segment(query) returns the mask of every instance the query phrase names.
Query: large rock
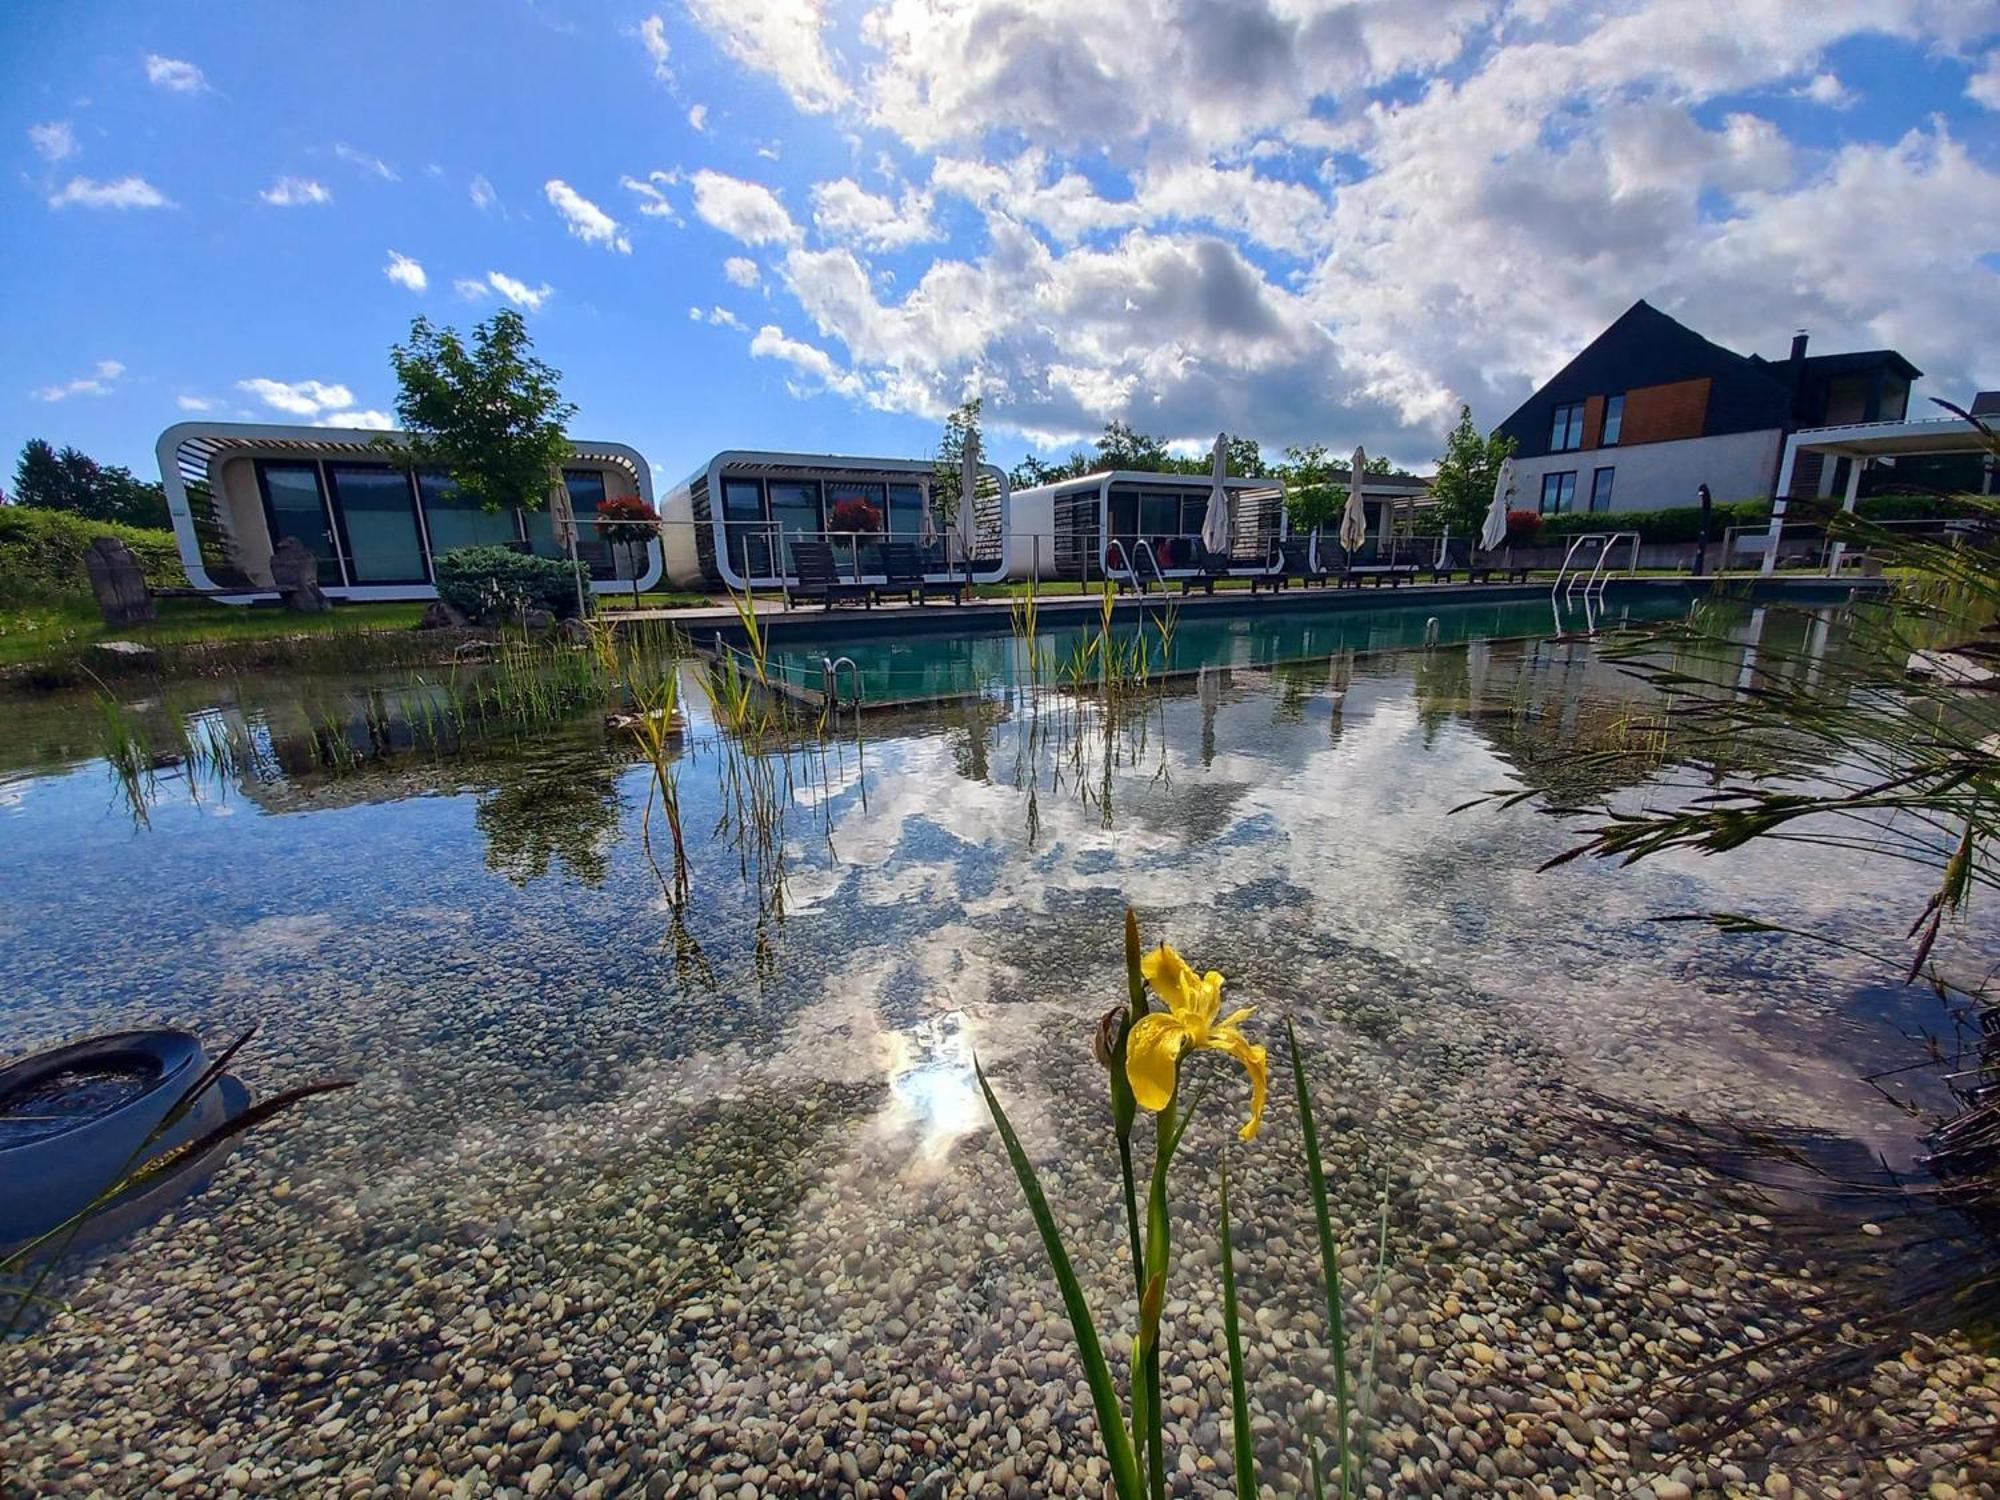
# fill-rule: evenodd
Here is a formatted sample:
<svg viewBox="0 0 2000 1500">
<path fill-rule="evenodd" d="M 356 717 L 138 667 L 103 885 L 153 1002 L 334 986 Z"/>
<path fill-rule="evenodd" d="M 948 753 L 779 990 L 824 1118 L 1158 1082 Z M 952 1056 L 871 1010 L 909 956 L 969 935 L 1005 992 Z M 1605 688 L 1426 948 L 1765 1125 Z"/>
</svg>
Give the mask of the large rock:
<svg viewBox="0 0 2000 1500">
<path fill-rule="evenodd" d="M 111 625 L 125 625 L 150 621 L 156 618 L 156 608 L 138 558 L 123 540 L 113 537 L 101 537 L 92 542 L 85 555 L 88 577 L 104 620 Z"/>
<path fill-rule="evenodd" d="M 274 584 L 287 610 L 303 613 L 327 613 L 332 606 L 319 585 L 319 566 L 317 558 L 295 537 L 287 537 L 274 550 L 270 565 Z"/>
<path fill-rule="evenodd" d="M 468 623 L 464 615 L 443 599 L 432 600 L 419 619 L 418 628 L 423 630 L 464 628 Z"/>
</svg>

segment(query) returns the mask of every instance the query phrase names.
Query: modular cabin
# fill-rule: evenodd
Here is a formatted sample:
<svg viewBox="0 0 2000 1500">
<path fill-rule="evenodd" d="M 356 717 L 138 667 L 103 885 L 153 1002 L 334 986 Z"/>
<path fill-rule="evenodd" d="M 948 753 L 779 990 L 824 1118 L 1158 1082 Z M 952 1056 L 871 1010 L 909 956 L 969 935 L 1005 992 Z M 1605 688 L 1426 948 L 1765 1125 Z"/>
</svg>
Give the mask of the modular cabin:
<svg viewBox="0 0 2000 1500">
<path fill-rule="evenodd" d="M 317 559 L 321 586 L 330 598 L 353 600 L 421 600 L 435 597 L 435 560 L 453 547 L 498 544 L 561 559 L 548 508 L 489 510 L 461 493 L 449 478 L 398 458 L 396 432 L 258 424 L 183 423 L 164 432 L 156 447 L 173 527 L 191 584 L 233 603 L 275 598 L 270 559 L 280 541 L 294 537 Z M 576 551 L 598 593 L 629 592 L 635 565 L 641 590 L 658 583 L 663 565 L 659 541 L 632 548 L 599 533 L 594 513 L 608 498 L 637 496 L 653 504 L 650 469 L 637 450 L 618 443 L 574 442 L 562 478 L 578 521 Z"/>
<path fill-rule="evenodd" d="M 1106 471 L 1015 492 L 1008 573 L 1014 578 L 1129 579 L 1136 573 L 1168 580 L 1197 573 L 1197 548 L 1213 485 L 1209 475 L 1122 471 Z M 1272 477 L 1231 477 L 1224 482 L 1230 510 L 1229 551 L 1233 572 L 1254 573 L 1273 567 L 1288 527 L 1283 482 Z"/>
<path fill-rule="evenodd" d="M 829 542 L 842 575 L 858 582 L 882 582 L 881 544 L 887 540 L 922 545 L 929 577 L 969 579 L 975 583 L 1000 581 L 1006 574 L 1011 497 L 1006 473 L 993 465 L 982 465 L 969 540 L 955 516 L 942 515 L 933 488 L 935 466 L 927 460 L 732 450 L 719 453 L 666 496 L 661 514 L 667 576 L 678 588 L 775 588 L 796 581 L 792 545 L 801 539 Z"/>
</svg>

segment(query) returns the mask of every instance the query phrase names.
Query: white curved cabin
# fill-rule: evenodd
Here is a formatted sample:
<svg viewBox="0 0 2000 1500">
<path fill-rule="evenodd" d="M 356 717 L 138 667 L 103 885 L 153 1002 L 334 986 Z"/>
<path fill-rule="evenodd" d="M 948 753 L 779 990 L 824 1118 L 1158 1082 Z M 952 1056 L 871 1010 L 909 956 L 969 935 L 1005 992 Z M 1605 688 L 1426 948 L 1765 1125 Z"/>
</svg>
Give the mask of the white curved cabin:
<svg viewBox="0 0 2000 1500">
<path fill-rule="evenodd" d="M 269 563 L 278 541 L 294 536 L 316 557 L 323 589 L 330 598 L 385 601 L 434 599 L 434 558 L 457 546 L 500 544 L 559 559 L 548 509 L 493 511 L 463 497 L 443 474 L 418 470 L 381 446 L 400 441 L 396 432 L 265 424 L 189 422 L 168 428 L 156 447 L 173 527 L 191 584 L 236 604 L 275 597 Z M 606 499 L 635 495 L 653 504 L 651 470 L 637 450 L 621 444 L 577 441 L 562 473 L 578 522 L 577 552 L 597 593 L 629 593 L 636 563 L 640 590 L 656 585 L 662 574 L 662 549 L 657 539 L 633 549 L 598 535 L 594 512 Z"/>
</svg>

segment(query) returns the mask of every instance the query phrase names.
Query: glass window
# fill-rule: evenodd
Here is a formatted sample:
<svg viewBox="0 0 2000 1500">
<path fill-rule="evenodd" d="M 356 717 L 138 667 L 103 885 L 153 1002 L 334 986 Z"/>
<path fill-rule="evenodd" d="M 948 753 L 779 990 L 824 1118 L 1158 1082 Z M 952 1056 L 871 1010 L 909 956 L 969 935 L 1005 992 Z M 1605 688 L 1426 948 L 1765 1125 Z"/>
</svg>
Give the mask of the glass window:
<svg viewBox="0 0 2000 1500">
<path fill-rule="evenodd" d="M 1557 473 L 1548 473 L 1543 476 L 1540 510 L 1542 514 L 1559 514 L 1573 510 L 1575 497 L 1577 475 L 1575 470 Z"/>
<path fill-rule="evenodd" d="M 1607 511 L 1611 508 L 1615 468 L 1610 467 L 1600 467 L 1594 470 L 1588 506 L 1590 512 Z"/>
<path fill-rule="evenodd" d="M 409 475 L 405 470 L 380 465 L 328 464 L 327 469 L 333 501 L 346 546 L 351 582 L 358 584 L 414 583 L 426 581 L 427 573 Z"/>
<path fill-rule="evenodd" d="M 813 540 L 826 528 L 821 509 L 821 489 L 817 481 L 781 480 L 772 479 L 767 485 L 770 519 L 780 525 L 784 546 L 785 567 L 789 572 L 794 566 L 792 548 L 793 540 L 802 534 Z M 835 542 L 837 555 L 845 556 L 845 538 Z"/>
<path fill-rule="evenodd" d="M 762 525 L 765 521 L 762 487 L 757 480 L 726 478 L 722 484 L 723 516 L 731 566 L 741 576 L 769 576 L 773 571 L 770 566 L 768 536 Z"/>
<path fill-rule="evenodd" d="M 452 549 L 470 546 L 509 545 L 519 540 L 515 512 L 510 509 L 491 510 L 464 494 L 448 476 L 438 473 L 419 473 L 418 486 L 433 559 Z"/>
<path fill-rule="evenodd" d="M 1178 534 L 1181 522 L 1181 507 L 1179 495 L 1171 492 L 1150 492 L 1142 495 L 1140 502 L 1139 533 L 1157 546 L 1160 541 Z"/>
<path fill-rule="evenodd" d="M 841 529 L 835 510 L 844 502 L 859 501 L 873 508 L 879 518 L 883 516 L 887 505 L 886 486 L 879 483 L 830 481 L 825 485 L 824 498 L 826 519 L 824 525 L 829 530 Z M 869 571 L 880 567 L 879 532 L 877 541 L 847 534 L 830 536 L 836 564 L 842 570 Z M 777 509 L 777 484 L 771 485 L 774 517 Z M 816 521 L 812 529 L 820 529 Z"/>
<path fill-rule="evenodd" d="M 1622 420 L 1625 398 L 1622 393 L 1608 398 L 1606 404 L 1601 445 L 1606 446 L 1616 445 L 1619 441 L 1622 428 Z"/>
<path fill-rule="evenodd" d="M 319 582 L 327 587 L 344 583 L 322 495 L 319 471 L 315 464 L 259 463 L 257 467 L 273 549 L 288 537 L 297 540 L 318 559 Z"/>
<path fill-rule="evenodd" d="M 1550 442 L 1550 451 L 1557 452 L 1572 451 L 1582 446 L 1584 403 L 1571 403 L 1555 407 L 1553 415 Z"/>
<path fill-rule="evenodd" d="M 914 539 L 921 536 L 923 510 L 925 499 L 923 487 L 916 484 L 893 484 L 888 487 L 889 512 L 888 529 L 893 537 Z"/>
<path fill-rule="evenodd" d="M 617 578 L 617 556 L 623 549 L 612 545 L 608 537 L 600 533 L 592 521 L 607 492 L 606 477 L 602 470 L 564 470 L 563 478 L 578 525 L 577 553 L 580 561 L 585 563 L 594 579 Z"/>
</svg>

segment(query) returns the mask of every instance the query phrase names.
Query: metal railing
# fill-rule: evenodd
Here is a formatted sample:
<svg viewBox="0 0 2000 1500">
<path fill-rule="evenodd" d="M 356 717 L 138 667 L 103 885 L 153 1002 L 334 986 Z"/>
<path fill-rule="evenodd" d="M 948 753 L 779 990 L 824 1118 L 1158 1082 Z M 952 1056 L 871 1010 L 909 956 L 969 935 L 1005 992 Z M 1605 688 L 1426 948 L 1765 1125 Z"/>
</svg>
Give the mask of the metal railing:
<svg viewBox="0 0 2000 1500">
<path fill-rule="evenodd" d="M 1559 591 L 1566 602 L 1572 598 L 1580 575 L 1571 573 L 1571 566 L 1579 549 L 1587 543 L 1597 543 L 1599 548 L 1596 561 L 1583 585 L 1586 603 L 1594 591 L 1601 600 L 1609 581 L 1604 568 L 1620 540 L 1629 540 L 1628 577 L 1636 575 L 1641 541 L 1640 534 L 1635 530 L 1618 531 L 1583 533 L 1573 538 L 1566 552 L 1551 591 L 1552 600 Z"/>
</svg>

